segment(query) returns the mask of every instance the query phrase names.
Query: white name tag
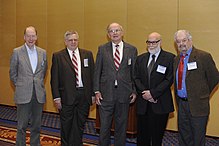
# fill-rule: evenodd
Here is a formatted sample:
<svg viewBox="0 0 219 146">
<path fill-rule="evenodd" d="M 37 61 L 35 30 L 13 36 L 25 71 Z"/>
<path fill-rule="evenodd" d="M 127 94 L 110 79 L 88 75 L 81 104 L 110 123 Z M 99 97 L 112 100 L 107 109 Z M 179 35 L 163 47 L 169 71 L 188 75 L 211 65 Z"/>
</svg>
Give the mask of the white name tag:
<svg viewBox="0 0 219 146">
<path fill-rule="evenodd" d="M 187 63 L 188 69 L 188 70 L 192 70 L 197 69 L 197 63 L 195 62 L 190 62 L 192 63 Z"/>
<path fill-rule="evenodd" d="M 158 65 L 157 70 L 156 71 L 160 73 L 165 74 L 166 70 L 166 67 L 161 65 Z"/>
<path fill-rule="evenodd" d="M 131 65 L 131 58 L 129 58 L 128 61 L 128 65 Z"/>
<path fill-rule="evenodd" d="M 88 67 L 88 59 L 86 59 L 88 58 L 84 59 L 84 67 Z"/>
</svg>

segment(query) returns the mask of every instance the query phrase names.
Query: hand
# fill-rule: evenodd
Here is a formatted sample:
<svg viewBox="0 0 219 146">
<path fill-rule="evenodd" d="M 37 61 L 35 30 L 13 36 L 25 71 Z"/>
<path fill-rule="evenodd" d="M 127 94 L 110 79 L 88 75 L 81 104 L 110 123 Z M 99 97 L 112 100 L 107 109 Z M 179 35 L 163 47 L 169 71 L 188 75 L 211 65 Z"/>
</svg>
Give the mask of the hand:
<svg viewBox="0 0 219 146">
<path fill-rule="evenodd" d="M 95 97 L 96 103 L 97 105 L 101 105 L 101 100 L 103 100 L 102 96 L 100 92 L 96 92 L 98 93 L 95 93 Z"/>
<path fill-rule="evenodd" d="M 156 104 L 158 100 L 155 100 L 152 98 L 148 100 L 149 102 L 154 103 Z"/>
<path fill-rule="evenodd" d="M 149 90 L 144 90 L 142 93 L 142 97 L 146 100 L 148 100 L 152 99 L 152 96 Z"/>
<path fill-rule="evenodd" d="M 55 105 L 57 109 L 61 110 L 62 108 L 61 102 L 61 98 L 54 100 Z"/>
<path fill-rule="evenodd" d="M 130 103 L 134 103 L 136 99 L 136 97 L 137 97 L 135 93 L 132 93 L 130 96 L 131 100 Z"/>
<path fill-rule="evenodd" d="M 92 96 L 92 104 L 95 104 L 96 102 L 95 96 Z"/>
</svg>

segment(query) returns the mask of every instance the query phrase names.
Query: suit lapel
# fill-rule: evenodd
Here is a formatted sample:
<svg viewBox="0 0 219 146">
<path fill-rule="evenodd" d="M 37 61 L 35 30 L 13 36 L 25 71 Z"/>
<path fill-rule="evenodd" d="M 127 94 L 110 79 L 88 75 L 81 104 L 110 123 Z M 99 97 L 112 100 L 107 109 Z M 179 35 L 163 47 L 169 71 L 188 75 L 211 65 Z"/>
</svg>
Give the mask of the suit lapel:
<svg viewBox="0 0 219 146">
<path fill-rule="evenodd" d="M 193 48 L 189 57 L 188 62 L 186 65 L 186 71 L 187 69 L 186 74 L 186 76 L 188 76 L 190 72 L 188 70 L 188 65 L 187 64 L 191 62 L 196 62 L 196 52 L 195 48 Z"/>
<path fill-rule="evenodd" d="M 129 49 L 127 49 L 127 46 L 125 42 L 123 42 L 123 46 L 124 44 L 123 49 L 123 55 L 121 61 L 121 63 L 119 69 L 123 66 L 125 66 L 123 64 L 127 63 L 128 65 L 128 60 L 127 62 L 128 58 L 126 57 L 130 55 L 128 55 L 129 53 Z"/>
<path fill-rule="evenodd" d="M 110 60 L 112 66 L 116 71 L 116 67 L 114 62 L 113 53 L 113 47 L 111 42 L 109 42 L 106 47 L 107 52 L 109 60 Z"/>
<path fill-rule="evenodd" d="M 43 53 L 44 52 L 40 51 L 38 47 L 36 47 L 37 55 L 37 67 L 35 73 L 36 73 L 40 70 L 40 66 L 41 64 L 40 63 L 42 59 L 43 61 Z"/>
<path fill-rule="evenodd" d="M 71 62 L 71 58 L 68 52 L 67 47 L 63 52 L 63 54 L 64 58 L 69 65 L 73 72 L 75 73 L 75 72 L 72 61 Z"/>
<path fill-rule="evenodd" d="M 149 59 L 149 53 L 146 53 L 143 58 L 141 63 L 144 64 L 143 69 L 146 75 L 147 77 L 148 75 L 148 71 L 147 67 Z"/>
</svg>

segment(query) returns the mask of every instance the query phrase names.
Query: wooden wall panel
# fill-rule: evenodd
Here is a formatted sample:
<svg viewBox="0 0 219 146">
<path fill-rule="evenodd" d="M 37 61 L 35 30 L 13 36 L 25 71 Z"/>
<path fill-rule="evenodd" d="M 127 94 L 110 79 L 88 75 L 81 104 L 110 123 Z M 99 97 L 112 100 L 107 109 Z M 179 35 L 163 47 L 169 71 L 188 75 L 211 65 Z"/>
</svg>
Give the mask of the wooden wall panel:
<svg viewBox="0 0 219 146">
<path fill-rule="evenodd" d="M 43 0 L 36 0 L 38 1 L 32 0 L 16 0 L 16 39 L 17 37 L 16 44 L 17 46 L 22 45 L 23 45 L 24 42 L 23 37 L 24 33 L 24 29 L 28 26 L 32 25 L 33 26 L 37 29 L 38 33 L 38 45 L 41 47 L 46 49 L 47 45 L 47 21 L 47 1 Z"/>
<path fill-rule="evenodd" d="M 85 36 L 85 48 L 89 49 L 93 51 L 93 55 L 96 56 L 97 50 L 97 49 L 99 45 L 107 42 L 107 33 L 106 31 L 107 25 L 113 22 L 117 22 L 121 24 L 124 28 L 126 32 L 127 20 L 127 1 L 125 0 L 113 0 L 107 1 L 93 0 L 91 1 L 85 1 L 85 8 L 84 6 L 85 14 L 85 18 L 84 16 L 85 22 L 85 26 L 84 28 L 85 32 L 84 38 Z"/>
<path fill-rule="evenodd" d="M 13 94 L 14 93 L 11 84 L 9 77 L 9 67 L 10 57 L 13 49 L 16 44 L 16 5 L 15 1 L 7 1 L 1 0 L 0 3 L 0 27 L 1 25 L 0 30 L 0 84 L 0 103 L 3 104 L 10 105 L 14 105 Z"/>
<path fill-rule="evenodd" d="M 15 45 L 16 37 L 16 24 L 15 26 L 16 19 L 16 15 L 15 17 L 16 11 L 15 13 L 16 8 L 15 1 L 4 1 L 2 0 L 1 3 L 1 24 L 1 28 L 0 33 L 1 31 L 1 37 L 0 42 L 1 40 L 0 57 L 0 66 L 4 66 L 9 67 L 9 60 L 12 50 Z"/>
<path fill-rule="evenodd" d="M 173 35 L 176 30 L 177 26 L 177 2 L 174 0 L 141 0 L 137 2 L 135 1 L 130 0 L 129 2 L 128 0 L 127 22 L 128 26 L 127 35 L 129 41 L 134 43 L 138 48 L 139 54 L 140 54 L 146 51 L 146 44 L 145 42 L 149 34 L 154 31 L 160 33 L 162 36 L 162 45 L 164 49 L 172 52 L 175 53 L 175 51 L 173 45 Z"/>
</svg>

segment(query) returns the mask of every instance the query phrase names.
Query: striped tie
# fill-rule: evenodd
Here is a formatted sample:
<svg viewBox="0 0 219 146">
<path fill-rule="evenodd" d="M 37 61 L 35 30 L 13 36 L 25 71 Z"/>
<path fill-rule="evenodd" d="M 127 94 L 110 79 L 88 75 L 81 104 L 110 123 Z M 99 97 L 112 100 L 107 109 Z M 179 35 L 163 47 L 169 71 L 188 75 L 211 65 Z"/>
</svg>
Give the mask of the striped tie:
<svg viewBox="0 0 219 146">
<path fill-rule="evenodd" d="M 119 47 L 119 45 L 114 46 L 116 47 L 116 50 L 114 56 L 114 61 L 116 68 L 116 70 L 118 70 L 120 65 L 120 53 L 118 49 Z"/>
<path fill-rule="evenodd" d="M 72 61 L 74 68 L 76 76 L 76 87 L 80 86 L 79 85 L 79 81 L 78 68 L 77 58 L 75 53 L 73 50 L 72 57 Z"/>
</svg>

